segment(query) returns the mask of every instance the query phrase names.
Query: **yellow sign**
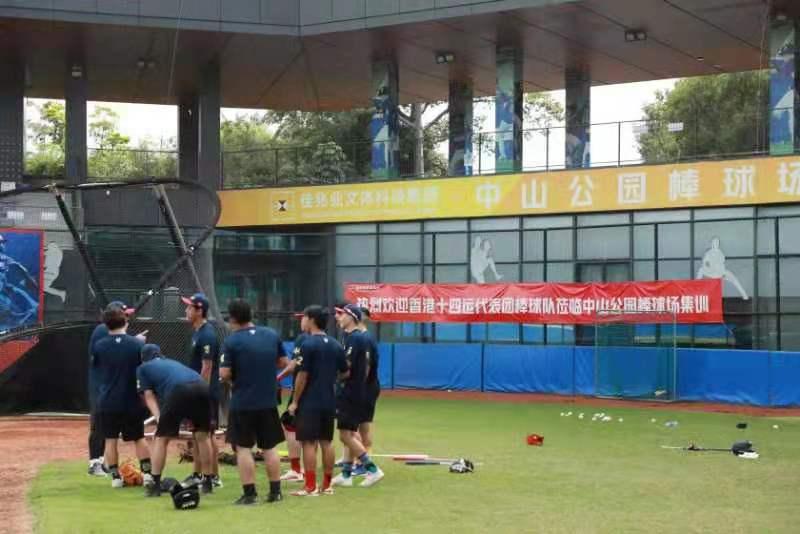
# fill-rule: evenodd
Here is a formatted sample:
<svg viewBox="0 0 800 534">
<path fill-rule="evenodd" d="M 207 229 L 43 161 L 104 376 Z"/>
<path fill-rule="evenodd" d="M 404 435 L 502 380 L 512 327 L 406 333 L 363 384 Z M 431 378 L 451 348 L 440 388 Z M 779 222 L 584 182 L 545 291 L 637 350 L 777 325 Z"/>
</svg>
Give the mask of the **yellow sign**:
<svg viewBox="0 0 800 534">
<path fill-rule="evenodd" d="M 781 157 L 684 164 L 596 169 L 580 169 L 552 172 L 484 176 L 289 188 L 268 188 L 224 191 L 220 193 L 223 210 L 219 227 L 233 227 L 454 218 L 698 207 L 800 202 L 800 157 Z"/>
</svg>

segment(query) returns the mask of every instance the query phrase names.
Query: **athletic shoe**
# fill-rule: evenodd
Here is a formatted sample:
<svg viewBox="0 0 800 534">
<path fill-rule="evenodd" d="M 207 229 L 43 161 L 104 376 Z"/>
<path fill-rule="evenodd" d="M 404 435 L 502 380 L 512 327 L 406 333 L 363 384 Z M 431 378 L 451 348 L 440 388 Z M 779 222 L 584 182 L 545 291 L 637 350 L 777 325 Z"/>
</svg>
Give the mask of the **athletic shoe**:
<svg viewBox="0 0 800 534">
<path fill-rule="evenodd" d="M 384 478 L 384 473 L 379 469 L 374 473 L 368 472 L 365 476 L 363 481 L 360 485 L 360 487 L 370 487 L 376 484 Z"/>
<path fill-rule="evenodd" d="M 161 487 L 153 482 L 144 486 L 144 493 L 145 497 L 161 497 Z"/>
<path fill-rule="evenodd" d="M 345 477 L 340 473 L 333 478 L 332 482 L 332 486 L 349 487 L 353 487 L 353 477 Z"/>
<path fill-rule="evenodd" d="M 270 493 L 264 502 L 269 503 L 275 503 L 279 502 L 283 500 L 283 496 L 282 493 Z"/>
<path fill-rule="evenodd" d="M 198 477 L 194 475 L 196 474 L 192 474 L 188 476 L 181 482 L 184 487 L 188 487 L 194 485 L 200 485 L 202 482 L 202 477 Z"/>
<path fill-rule="evenodd" d="M 92 476 L 106 477 L 107 475 L 103 465 L 99 462 L 95 462 L 90 465 L 88 470 L 88 474 Z"/>
<path fill-rule="evenodd" d="M 360 464 L 358 466 L 354 466 L 351 476 L 356 477 L 358 477 L 365 476 L 368 472 L 364 466 Z"/>
<path fill-rule="evenodd" d="M 219 475 L 213 475 L 212 479 L 212 483 L 215 489 L 216 488 L 223 488 L 223 484 Z"/>
<path fill-rule="evenodd" d="M 342 467 L 345 460 L 343 459 L 345 458 L 340 458 L 339 461 L 338 459 L 334 465 L 335 468 L 340 468 Z"/>
<path fill-rule="evenodd" d="M 148 485 L 150 484 L 154 484 L 154 480 L 152 474 L 150 473 L 144 473 L 143 476 L 143 485 L 147 486 Z"/>
<path fill-rule="evenodd" d="M 320 495 L 319 491 L 320 490 L 316 489 L 310 492 L 303 488 L 304 489 L 297 490 L 291 493 L 292 496 L 299 497 L 316 497 Z"/>
<path fill-rule="evenodd" d="M 243 505 L 241 506 L 258 505 L 258 499 L 257 495 L 243 495 L 233 503 L 236 505 Z"/>
<path fill-rule="evenodd" d="M 289 470 L 280 477 L 280 480 L 286 482 L 304 482 L 304 477 L 302 473 L 297 472 L 293 470 Z"/>
<path fill-rule="evenodd" d="M 213 492 L 213 482 L 210 480 L 205 480 L 201 483 L 200 490 L 202 494 L 212 494 Z"/>
<path fill-rule="evenodd" d="M 330 496 L 334 495 L 334 491 L 333 487 L 330 487 L 323 489 L 321 492 L 322 495 Z"/>
<path fill-rule="evenodd" d="M 124 483 L 122 479 L 113 477 L 112 476 L 111 487 L 115 489 L 122 488 L 124 487 Z"/>
</svg>

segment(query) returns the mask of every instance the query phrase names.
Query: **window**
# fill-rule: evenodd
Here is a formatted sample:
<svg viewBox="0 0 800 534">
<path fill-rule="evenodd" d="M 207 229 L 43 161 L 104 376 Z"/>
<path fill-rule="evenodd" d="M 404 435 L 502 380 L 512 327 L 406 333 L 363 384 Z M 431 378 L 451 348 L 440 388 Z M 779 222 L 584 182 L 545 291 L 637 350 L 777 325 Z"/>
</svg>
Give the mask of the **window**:
<svg viewBox="0 0 800 534">
<path fill-rule="evenodd" d="M 776 259 L 758 259 L 758 294 L 757 311 L 761 313 L 766 312 L 777 312 L 777 295 L 776 272 Z"/>
<path fill-rule="evenodd" d="M 544 264 L 540 263 L 533 264 L 523 264 L 523 277 L 522 282 L 540 282 L 544 281 Z"/>
<path fill-rule="evenodd" d="M 518 262 L 520 258 L 519 244 L 519 232 L 496 232 L 492 233 L 473 233 L 471 236 L 471 256 L 480 255 L 487 255 L 495 260 L 495 262 Z"/>
<path fill-rule="evenodd" d="M 690 225 L 687 223 L 668 223 L 658 225 L 658 254 L 659 258 L 688 258 L 690 255 Z"/>
<path fill-rule="evenodd" d="M 700 258 L 717 243 L 719 248 L 726 257 L 751 257 L 753 253 L 753 245 L 754 233 L 752 219 L 743 221 L 725 221 L 695 224 L 695 231 L 694 256 Z"/>
<path fill-rule="evenodd" d="M 523 227 L 526 229 L 538 229 L 561 228 L 565 228 L 572 227 L 573 223 L 573 219 L 572 216 L 548 216 L 544 217 L 530 217 L 523 219 Z"/>
<path fill-rule="evenodd" d="M 558 260 L 569 260 L 573 259 L 573 230 L 548 230 L 546 239 L 547 241 L 547 261 Z"/>
<path fill-rule="evenodd" d="M 407 266 L 400 267 L 396 266 L 382 267 L 379 268 L 380 282 L 389 283 L 419 283 L 421 272 L 419 266 Z"/>
<path fill-rule="evenodd" d="M 643 259 L 650 259 L 654 258 L 655 252 L 655 225 L 639 225 L 633 227 L 634 258 Z"/>
<path fill-rule="evenodd" d="M 547 282 L 574 282 L 574 264 L 570 262 L 559 262 L 555 263 L 548 263 L 546 267 Z"/>
<path fill-rule="evenodd" d="M 418 234 L 408 235 L 399 234 L 395 235 L 380 235 L 380 259 L 382 264 L 406 264 L 419 265 L 421 257 L 421 236 Z"/>
<path fill-rule="evenodd" d="M 463 233 L 457 234 L 436 234 L 434 243 L 435 249 L 435 261 L 437 264 L 458 263 L 466 263 L 468 254 L 467 234 Z"/>
<path fill-rule="evenodd" d="M 757 221 L 757 253 L 760 255 L 774 255 L 776 252 L 775 241 L 776 223 L 776 219 L 765 219 Z"/>
<path fill-rule="evenodd" d="M 781 301 L 780 302 L 782 312 L 800 312 L 800 276 L 797 275 L 800 273 L 800 258 L 781 258 L 779 264 L 780 272 L 779 289 Z M 785 331 L 783 324 L 781 330 Z"/>
<path fill-rule="evenodd" d="M 544 261 L 544 231 L 527 231 L 523 233 L 523 257 L 524 261 Z"/>
<path fill-rule="evenodd" d="M 340 235 L 336 237 L 336 264 L 344 266 L 351 265 L 375 265 L 377 258 L 376 236 L 372 235 Z"/>
<path fill-rule="evenodd" d="M 787 218 L 779 220 L 779 248 L 780 254 L 800 254 L 800 218 Z"/>
<path fill-rule="evenodd" d="M 630 257 L 630 240 L 629 236 L 630 232 L 630 227 L 627 226 L 623 227 L 612 227 L 581 229 L 578 230 L 578 259 L 593 259 L 626 258 Z"/>
<path fill-rule="evenodd" d="M 502 230 L 515 230 L 519 228 L 519 218 L 493 218 L 491 219 L 476 219 L 471 221 L 471 230 L 473 231 Z"/>
<path fill-rule="evenodd" d="M 338 267 L 336 270 L 336 298 L 339 299 L 343 298 L 344 290 L 344 285 L 351 282 L 368 283 L 374 283 L 376 279 L 375 267 Z"/>
<path fill-rule="evenodd" d="M 437 266 L 435 268 L 436 283 L 463 283 L 467 282 L 467 268 L 465 265 L 451 266 Z"/>
</svg>

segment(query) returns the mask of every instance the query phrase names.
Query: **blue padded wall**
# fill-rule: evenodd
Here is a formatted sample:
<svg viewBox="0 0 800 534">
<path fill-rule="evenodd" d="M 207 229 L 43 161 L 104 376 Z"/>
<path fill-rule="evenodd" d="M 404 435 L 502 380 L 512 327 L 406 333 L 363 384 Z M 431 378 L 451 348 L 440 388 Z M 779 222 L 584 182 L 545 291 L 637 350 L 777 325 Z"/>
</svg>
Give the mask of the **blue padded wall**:
<svg viewBox="0 0 800 534">
<path fill-rule="evenodd" d="M 478 344 L 396 344 L 394 352 L 394 388 L 477 390 L 481 389 L 481 361 L 482 345 Z"/>
<path fill-rule="evenodd" d="M 717 402 L 740 403 L 765 406 L 769 404 L 769 352 L 763 351 L 697 349 L 678 349 L 678 400 L 687 400 Z"/>
<path fill-rule="evenodd" d="M 524 393 L 530 392 L 554 393 L 568 395 L 573 393 L 573 362 L 574 352 L 573 347 L 509 345 L 486 345 L 484 353 L 484 388 L 488 391 Z"/>
</svg>

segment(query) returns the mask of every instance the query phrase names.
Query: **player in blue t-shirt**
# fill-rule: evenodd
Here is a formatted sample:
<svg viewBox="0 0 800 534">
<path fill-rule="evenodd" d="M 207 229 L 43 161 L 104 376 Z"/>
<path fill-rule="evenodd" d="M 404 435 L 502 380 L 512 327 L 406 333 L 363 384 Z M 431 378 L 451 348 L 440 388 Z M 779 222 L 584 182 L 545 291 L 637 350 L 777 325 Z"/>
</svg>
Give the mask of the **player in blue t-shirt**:
<svg viewBox="0 0 800 534">
<path fill-rule="evenodd" d="M 91 364 L 92 356 L 92 348 L 97 341 L 108 335 L 108 329 L 105 324 L 101 323 L 96 326 L 91 335 L 88 346 L 88 353 L 90 365 L 88 367 L 88 381 L 87 379 L 90 416 L 90 422 L 88 442 L 89 456 L 89 465 L 88 474 L 98 476 L 106 476 L 106 472 L 103 465 L 104 457 L 105 440 L 100 432 L 95 407 L 95 401 L 97 394 L 97 387 L 94 368 Z"/>
<path fill-rule="evenodd" d="M 281 476 L 281 481 L 292 482 L 303 482 L 304 480 L 301 464 L 302 446 L 296 438 L 296 428 L 294 417 L 287 410 L 282 414 L 281 419 L 284 428 L 287 444 L 288 456 L 290 464 L 289 470 Z M 292 374 L 292 393 L 289 398 L 287 406 L 292 404 L 293 398 L 293 394 L 298 371 L 297 366 L 297 357 L 300 353 L 301 347 L 308 335 L 301 331 L 295 341 L 293 351 L 292 358 L 286 368 L 277 377 L 279 384 L 287 375 Z M 301 313 L 296 316 L 301 319 L 301 329 L 302 331 L 302 317 L 305 316 Z"/>
<path fill-rule="evenodd" d="M 218 426 L 219 409 L 221 390 L 219 379 L 219 343 L 214 326 L 207 319 L 210 306 L 209 299 L 202 293 L 198 293 L 188 298 L 182 298 L 182 302 L 186 305 L 185 315 L 193 329 L 190 359 L 190 368 L 199 373 L 209 386 L 209 405 L 211 428 L 209 435 L 214 486 L 221 487 L 222 483 L 219 477 L 218 458 L 218 447 L 214 436 L 214 432 Z M 201 466 L 198 454 L 194 454 L 194 473 L 183 482 L 196 483 L 201 482 Z M 188 446 L 192 448 L 191 441 Z"/>
<path fill-rule="evenodd" d="M 337 378 L 347 372 L 347 365 L 341 345 L 324 331 L 329 315 L 322 307 L 314 305 L 305 309 L 301 325 L 303 330 L 309 335 L 303 342 L 296 357 L 298 372 L 293 393 L 293 399 L 287 411 L 295 417 L 296 437 L 302 443 L 305 474 L 305 484 L 304 489 L 291 493 L 296 496 L 312 496 L 320 494 L 316 481 L 316 450 L 318 445 L 322 451 L 324 475 L 321 493 L 332 494 L 332 477 L 335 459 L 335 452 L 332 444 L 336 406 L 334 390 Z"/>
<path fill-rule="evenodd" d="M 157 422 L 157 428 L 154 439 L 152 468 L 153 482 L 145 486 L 145 496 L 150 497 L 158 497 L 161 493 L 161 477 L 165 465 L 169 440 L 179 436 L 181 421 L 186 420 L 191 422 L 200 463 L 202 476 L 201 483 L 203 493 L 212 493 L 213 487 L 211 468 L 211 453 L 208 435 L 211 423 L 211 419 L 208 407 L 210 401 L 208 384 L 201 375 L 178 361 L 164 358 L 158 345 L 148 344 L 141 349 L 141 364 L 137 370 L 137 388 Z"/>
<path fill-rule="evenodd" d="M 96 389 L 95 408 L 101 433 L 105 441 L 105 461 L 112 475 L 112 487 L 119 488 L 124 485 L 118 471 L 118 439 L 121 433 L 123 441 L 135 441 L 136 452 L 147 481 L 151 480 L 150 455 L 148 446 L 144 438 L 144 410 L 136 386 L 136 371 L 140 361 L 140 350 L 145 342 L 126 333 L 128 325 L 126 311 L 121 307 L 111 304 L 104 310 L 103 321 L 108 329 L 108 334 L 95 342 L 91 349 L 91 364 L 94 383 Z"/>
<path fill-rule="evenodd" d="M 362 320 L 361 307 L 350 304 L 336 310 L 336 321 L 345 334 L 345 351 L 349 372 L 344 381 L 337 399 L 337 426 L 345 451 L 341 474 L 333 480 L 335 486 L 353 487 L 353 459 L 358 459 L 367 472 L 361 486 L 369 487 L 380 481 L 384 476 L 383 472 L 372 462 L 359 435 L 359 426 L 364 422 L 372 400 L 368 394 L 367 379 L 370 374 L 371 348 L 370 338 L 357 327 Z"/>
<path fill-rule="evenodd" d="M 238 468 L 244 493 L 235 504 L 249 505 L 258 503 L 255 482 L 255 465 L 251 449 L 257 445 L 263 452 L 269 484 L 269 494 L 265 502 L 272 503 L 282 500 L 280 484 L 280 462 L 275 447 L 285 439 L 277 407 L 277 389 L 276 368 L 284 368 L 288 363 L 281 339 L 272 328 L 258 327 L 253 324 L 251 306 L 243 300 L 237 299 L 228 304 L 229 325 L 233 333 L 225 340 L 220 360 L 220 376 L 222 380 L 233 383 L 229 414 L 228 440 L 236 450 Z"/>
</svg>

